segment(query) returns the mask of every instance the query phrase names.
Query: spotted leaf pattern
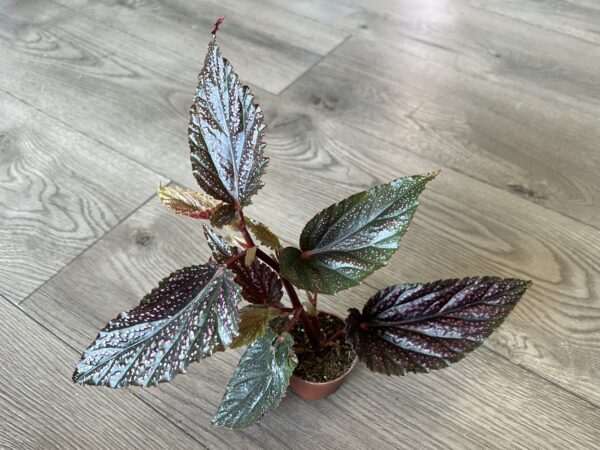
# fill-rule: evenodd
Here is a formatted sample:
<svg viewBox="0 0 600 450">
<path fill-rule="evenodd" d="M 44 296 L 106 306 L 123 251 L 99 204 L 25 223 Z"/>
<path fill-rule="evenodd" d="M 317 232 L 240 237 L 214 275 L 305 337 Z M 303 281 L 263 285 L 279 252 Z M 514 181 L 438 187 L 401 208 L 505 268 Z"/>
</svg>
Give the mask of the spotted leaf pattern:
<svg viewBox="0 0 600 450">
<path fill-rule="evenodd" d="M 276 308 L 250 305 L 242 309 L 240 312 L 239 335 L 229 347 L 236 348 L 249 345 L 257 339 L 264 335 L 269 327 L 269 322 L 274 318 L 280 316 L 280 311 Z"/>
<path fill-rule="evenodd" d="M 360 359 L 373 371 L 393 375 L 404 375 L 408 372 L 428 372 L 433 369 L 440 369 L 458 361 L 481 344 L 504 320 L 531 284 L 527 281 L 484 276 L 459 279 L 441 280 L 426 284 L 400 284 L 391 286 L 376 293 L 363 307 L 362 313 L 355 309 L 350 309 L 346 327 L 347 335 Z"/>
<path fill-rule="evenodd" d="M 418 196 L 424 189 L 426 184 L 436 176 L 438 171 L 422 175 L 404 177 L 353 195 L 344 200 L 329 207 L 317 214 L 305 225 L 300 238 L 300 249 L 288 247 L 281 252 L 281 268 L 283 276 L 300 288 L 315 293 L 332 294 L 358 284 L 375 270 L 385 265 L 397 248 L 401 239 L 406 232 L 419 203 Z"/>
<path fill-rule="evenodd" d="M 159 185 L 157 192 L 157 196 L 163 205 L 173 212 L 177 214 L 200 219 L 210 219 L 222 203 L 215 200 L 207 195 L 185 188 L 178 186 L 165 186 Z"/>
<path fill-rule="evenodd" d="M 273 250 L 278 250 L 282 248 L 282 246 L 278 236 L 273 233 L 267 226 L 262 223 L 249 218 L 247 218 L 246 223 L 247 227 L 260 243 Z"/>
<path fill-rule="evenodd" d="M 228 385 L 220 406 L 212 421 L 216 425 L 231 428 L 246 428 L 254 424 L 270 409 L 278 405 L 286 392 L 290 377 L 297 364 L 297 359 L 292 349 L 293 340 L 290 334 L 286 333 L 278 335 L 270 328 L 264 335 L 247 348 L 238 365 Z"/>
<path fill-rule="evenodd" d="M 249 266 L 246 266 L 243 258 L 230 265 L 231 270 L 235 273 L 235 281 L 241 288 L 242 297 L 248 302 L 256 304 L 272 304 L 279 303 L 283 295 L 283 289 L 281 280 L 277 274 L 267 265 L 255 257 Z M 205 226 L 204 231 L 209 247 L 211 250 L 214 260 L 221 263 L 224 262 L 238 253 L 239 249 L 231 246 L 227 243 L 223 237 L 213 230 Z"/>
<path fill-rule="evenodd" d="M 144 297 L 139 305 L 128 312 L 123 312 L 102 329 L 96 339 L 84 352 L 73 374 L 73 380 L 81 384 L 104 385 L 116 388 L 132 385 L 149 386 L 172 380 L 177 373 L 184 373 L 190 362 L 197 361 L 229 346 L 239 334 L 238 325 L 239 319 L 237 305 L 240 300 L 239 290 L 233 280 L 233 275 L 226 267 L 212 263 L 203 265 L 186 267 L 173 273 L 161 281 L 157 287 Z"/>
<path fill-rule="evenodd" d="M 193 173 L 202 189 L 214 198 L 236 207 L 248 205 L 252 196 L 263 186 L 260 180 L 266 168 L 268 160 L 263 154 L 264 147 L 263 138 L 265 125 L 261 108 L 255 103 L 250 88 L 241 84 L 230 63 L 221 56 L 219 47 L 214 37 L 209 44 L 203 68 L 199 76 L 199 82 L 191 109 L 188 133 Z"/>
</svg>

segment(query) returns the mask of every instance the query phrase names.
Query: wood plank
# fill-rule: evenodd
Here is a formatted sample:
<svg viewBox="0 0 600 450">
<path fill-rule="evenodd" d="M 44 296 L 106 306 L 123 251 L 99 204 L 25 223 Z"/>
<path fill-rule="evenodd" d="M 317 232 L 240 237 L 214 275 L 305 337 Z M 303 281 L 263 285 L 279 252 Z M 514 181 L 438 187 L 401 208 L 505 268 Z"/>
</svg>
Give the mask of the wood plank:
<svg viewBox="0 0 600 450">
<path fill-rule="evenodd" d="M 61 4 L 97 19 L 110 26 L 144 39 L 154 48 L 161 47 L 187 59 L 197 68 L 201 61 L 202 53 L 216 18 L 226 16 L 219 37 L 224 52 L 244 79 L 254 87 L 259 87 L 276 95 L 341 42 L 348 34 L 305 18 L 297 16 L 281 9 L 270 9 L 267 14 L 260 5 L 241 9 L 239 4 L 224 5 L 221 1 L 155 0 L 149 4 L 145 2 L 124 2 L 117 0 L 92 1 L 88 0 L 60 0 Z"/>
<path fill-rule="evenodd" d="M 0 294 L 15 303 L 21 301 L 151 196 L 156 184 L 161 177 L 117 153 L 52 119 L 44 114 L 0 91 L 3 113 L 0 117 L 0 227 Z"/>
<path fill-rule="evenodd" d="M 449 68 L 508 87 L 525 94 L 558 101 L 573 109 L 584 111 L 599 117 L 600 87 L 596 76 L 600 54 L 600 47 L 593 43 L 508 18 L 481 8 L 471 7 L 466 1 L 442 2 L 435 0 L 402 0 L 391 3 L 385 0 L 376 0 L 365 2 L 354 0 L 335 0 L 327 3 L 326 9 L 319 0 L 302 0 L 295 2 L 280 0 L 266 0 L 271 7 L 284 9 L 368 38 L 376 43 L 391 46 L 441 64 Z M 488 3 L 495 2 L 502 11 L 513 11 L 509 15 L 519 14 L 519 9 L 528 9 L 533 16 L 537 7 L 523 1 L 521 8 L 512 8 L 510 3 L 491 0 L 482 0 Z M 552 21 L 551 16 L 540 14 L 538 20 Z M 580 26 L 590 34 L 594 33 L 594 27 Z M 231 4 L 236 0 L 222 0 Z"/>
<path fill-rule="evenodd" d="M 0 366 L 0 448 L 41 449 L 109 448 L 115 449 L 146 448 L 150 449 L 171 448 L 191 449 L 202 448 L 201 444 L 190 437 L 128 391 L 114 391 L 106 389 L 91 389 L 73 385 L 70 380 L 73 362 L 77 360 L 77 354 L 28 317 L 16 307 L 4 301 L 0 301 L 0 358 L 2 362 Z"/>
<path fill-rule="evenodd" d="M 600 5 L 594 0 L 579 0 L 575 2 L 567 0 L 546 0 L 534 2 L 486 0 L 469 0 L 470 5 L 522 22 L 526 22 L 544 28 L 579 38 L 596 44 L 600 43 Z"/>
<path fill-rule="evenodd" d="M 283 99 L 312 109 L 430 159 L 598 228 L 600 221 L 600 186 L 597 182 L 597 169 L 600 165 L 600 154 L 597 149 L 600 133 L 598 119 L 560 106 L 555 102 L 538 99 L 452 70 L 440 70 L 439 66 L 414 56 L 362 38 L 352 38 L 303 77 L 283 94 Z"/>
<path fill-rule="evenodd" d="M 208 420 L 216 409 L 240 352 L 231 351 L 217 355 L 191 367 L 187 375 L 178 377 L 174 382 L 143 393 L 145 400 L 175 419 L 193 436 L 210 447 L 251 447 L 274 448 L 287 447 L 291 441 L 297 448 L 468 448 L 593 446 L 599 437 L 600 411 L 588 403 L 546 382 L 513 364 L 486 348 L 482 348 L 452 368 L 426 376 L 384 377 L 360 368 L 337 394 L 321 402 L 306 402 L 290 394 L 277 409 L 266 416 L 253 428 L 240 432 L 211 428 Z M 78 260 L 23 304 L 28 312 L 45 321 L 48 327 L 73 345 L 82 347 L 88 344 L 98 328 L 122 309 L 133 306 L 145 291 L 153 286 L 158 278 L 178 267 L 207 260 L 208 253 L 197 221 L 174 216 L 152 201 L 116 228 Z M 334 300 L 325 301 L 329 308 L 339 312 L 362 303 L 361 291 L 348 291 Z M 314 208 L 323 198 L 310 189 Z M 273 184 L 284 182 L 271 173 L 269 181 Z M 287 197 L 298 186 L 294 184 L 284 190 Z M 289 236 L 294 226 L 287 225 L 284 235 Z M 308 201 L 298 197 L 300 208 Z M 312 186 L 314 180 L 309 178 L 304 181 Z"/>
<path fill-rule="evenodd" d="M 356 38 L 349 41 L 288 90 L 280 102 L 307 103 L 327 116 L 333 115 L 370 133 L 402 145 L 415 152 L 596 227 L 600 220 L 599 191 L 595 168 L 599 164 L 597 119 L 562 106 L 451 70 L 443 70 L 436 64 L 372 41 Z M 36 9 L 11 8 L 12 16 L 3 27 L 7 40 L 0 41 L 7 60 L 2 80 L 3 87 L 136 160 L 173 179 L 188 173 L 188 166 L 176 162 L 185 159 L 187 147 L 181 137 L 185 136 L 189 107 L 198 69 L 187 60 L 157 48 L 148 49 L 144 42 L 93 22 L 59 6 L 41 2 Z M 268 119 L 270 95 L 258 92 Z M 30 44 L 21 29 L 26 29 L 36 43 Z M 91 37 L 87 31 L 91 28 L 96 31 Z M 7 45 L 16 39 L 19 46 Z"/>
</svg>

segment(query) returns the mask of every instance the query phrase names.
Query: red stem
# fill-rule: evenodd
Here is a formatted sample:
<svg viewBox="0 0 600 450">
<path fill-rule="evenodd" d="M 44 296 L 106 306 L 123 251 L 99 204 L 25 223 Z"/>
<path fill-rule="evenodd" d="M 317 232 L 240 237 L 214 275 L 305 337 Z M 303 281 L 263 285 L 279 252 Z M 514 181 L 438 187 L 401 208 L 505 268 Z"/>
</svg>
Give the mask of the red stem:
<svg viewBox="0 0 600 450">
<path fill-rule="evenodd" d="M 223 264 L 227 266 L 229 266 L 237 261 L 246 255 L 247 251 L 248 250 L 243 250 L 243 251 L 225 261 Z"/>
<path fill-rule="evenodd" d="M 334 342 L 342 336 L 346 334 L 346 332 L 345 328 L 341 328 L 343 329 L 339 330 L 328 338 L 325 342 L 324 346 L 325 346 L 333 342 Z"/>
<path fill-rule="evenodd" d="M 279 275 L 283 285 L 291 301 L 294 308 L 301 310 L 300 317 L 304 328 L 313 348 L 316 351 L 322 348 L 325 339 L 320 329 L 320 324 L 317 319 L 315 324 L 306 312 L 295 290 L 289 281 L 282 276 L 281 276 L 279 263 L 259 248 L 257 248 L 256 256 L 275 270 Z"/>
<path fill-rule="evenodd" d="M 298 320 L 301 314 L 302 310 L 300 309 L 296 309 L 293 316 L 292 317 L 289 322 L 283 330 L 283 332 L 290 332 Z"/>
<path fill-rule="evenodd" d="M 314 323 L 306 312 L 294 288 L 290 282 L 281 275 L 279 263 L 259 248 L 257 247 L 256 256 L 275 270 L 279 276 L 286 291 L 292 303 L 294 310 L 300 310 L 300 317 L 305 331 L 314 350 L 317 351 L 321 349 L 325 340 L 324 336 L 320 329 L 320 325 L 317 319 Z M 245 219 L 242 208 L 238 208 L 238 212 L 240 219 L 239 228 L 246 242 L 249 247 L 256 247 L 248 230 L 245 223 Z"/>
</svg>

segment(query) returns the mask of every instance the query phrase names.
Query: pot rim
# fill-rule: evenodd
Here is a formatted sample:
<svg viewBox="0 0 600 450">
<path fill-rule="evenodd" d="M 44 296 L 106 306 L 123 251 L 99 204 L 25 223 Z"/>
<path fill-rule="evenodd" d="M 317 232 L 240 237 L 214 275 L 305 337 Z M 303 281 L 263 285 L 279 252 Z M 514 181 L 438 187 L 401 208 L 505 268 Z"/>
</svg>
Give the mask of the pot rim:
<svg viewBox="0 0 600 450">
<path fill-rule="evenodd" d="M 292 373 L 292 378 L 299 380 L 309 385 L 317 386 L 321 386 L 335 383 L 347 376 L 354 368 L 358 361 L 358 356 L 353 349 L 354 357 L 353 362 L 349 368 L 341 375 L 335 379 L 322 382 L 314 382 L 308 381 Z M 337 318 L 344 322 L 344 319 L 337 314 L 325 311 L 319 311 L 319 314 L 329 315 Z"/>
</svg>

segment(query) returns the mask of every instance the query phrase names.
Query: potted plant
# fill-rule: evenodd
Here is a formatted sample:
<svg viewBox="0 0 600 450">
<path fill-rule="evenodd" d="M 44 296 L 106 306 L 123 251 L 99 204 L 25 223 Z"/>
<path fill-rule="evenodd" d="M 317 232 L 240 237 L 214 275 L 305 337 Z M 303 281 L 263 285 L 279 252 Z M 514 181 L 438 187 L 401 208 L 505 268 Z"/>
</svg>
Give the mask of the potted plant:
<svg viewBox="0 0 600 450">
<path fill-rule="evenodd" d="M 249 88 L 241 84 L 230 63 L 222 57 L 215 37 L 221 18 L 213 30 L 190 115 L 189 140 L 193 173 L 204 193 L 176 186 L 159 186 L 158 193 L 161 202 L 174 213 L 205 221 L 204 232 L 213 257 L 204 264 L 182 268 L 163 279 L 136 307 L 109 322 L 83 354 L 72 377 L 75 382 L 119 388 L 131 385 L 151 386 L 172 380 L 178 373 L 184 373 L 189 364 L 230 348 L 247 347 L 230 381 L 212 423 L 231 428 L 249 427 L 280 402 L 289 385 L 305 399 L 321 398 L 333 392 L 359 359 L 371 370 L 389 375 L 404 375 L 409 372 L 423 373 L 449 366 L 477 347 L 507 316 L 531 282 L 487 276 L 388 286 L 373 295 L 360 311 L 352 308 L 344 319 L 318 310 L 318 294 L 332 295 L 356 285 L 388 262 L 409 226 L 419 203 L 418 197 L 437 172 L 399 178 L 351 196 L 319 212 L 304 226 L 298 247 L 283 247 L 278 237 L 263 224 L 243 212 L 262 185 L 261 178 L 266 168 L 263 115 Z M 306 291 L 308 300 L 302 303 L 295 288 Z M 281 303 L 285 290 L 292 306 Z"/>
</svg>

